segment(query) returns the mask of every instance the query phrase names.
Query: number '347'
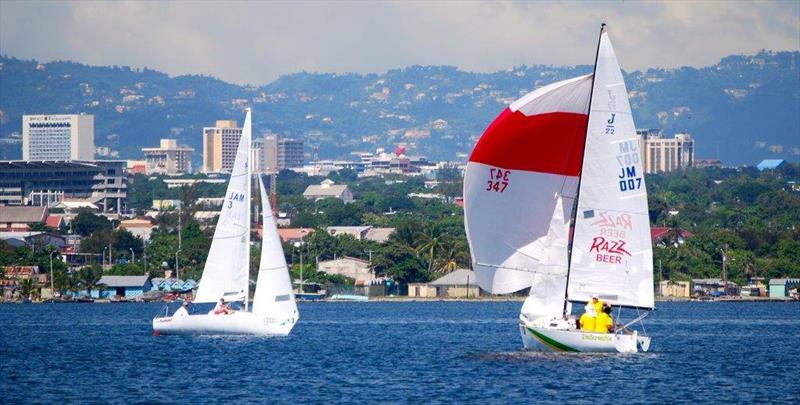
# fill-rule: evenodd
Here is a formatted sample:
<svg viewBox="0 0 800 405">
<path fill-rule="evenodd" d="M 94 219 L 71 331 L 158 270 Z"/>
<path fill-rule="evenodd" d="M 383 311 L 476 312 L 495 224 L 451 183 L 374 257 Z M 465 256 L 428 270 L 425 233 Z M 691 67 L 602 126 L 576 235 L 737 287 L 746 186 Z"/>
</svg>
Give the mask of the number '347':
<svg viewBox="0 0 800 405">
<path fill-rule="evenodd" d="M 491 168 L 490 170 L 490 174 L 485 191 L 491 191 L 503 193 L 509 185 L 510 170 L 505 170 L 501 169 Z"/>
</svg>

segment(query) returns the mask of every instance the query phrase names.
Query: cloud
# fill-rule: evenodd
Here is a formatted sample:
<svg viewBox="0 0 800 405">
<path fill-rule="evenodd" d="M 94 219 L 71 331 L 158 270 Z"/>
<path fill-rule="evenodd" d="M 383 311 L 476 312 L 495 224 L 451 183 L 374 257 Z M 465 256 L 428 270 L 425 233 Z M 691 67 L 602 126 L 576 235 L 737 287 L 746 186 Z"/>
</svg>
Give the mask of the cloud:
<svg viewBox="0 0 800 405">
<path fill-rule="evenodd" d="M 761 49 L 800 50 L 800 1 L 745 2 L 703 1 L 637 2 L 614 1 L 594 2 L 497 2 L 493 1 L 449 2 L 408 1 L 396 2 L 211 2 L 103 2 L 99 1 L 61 2 L 22 2 L 0 1 L 0 53 L 43 61 L 72 60 L 88 64 L 146 66 L 175 75 L 189 73 L 210 74 L 235 83 L 265 84 L 281 75 L 302 70 L 332 72 L 375 72 L 416 64 L 446 64 L 472 71 L 493 71 L 523 64 L 592 64 L 600 21 L 608 23 L 622 67 L 629 70 L 657 67 L 702 66 L 712 64 L 728 54 L 753 53 Z"/>
</svg>

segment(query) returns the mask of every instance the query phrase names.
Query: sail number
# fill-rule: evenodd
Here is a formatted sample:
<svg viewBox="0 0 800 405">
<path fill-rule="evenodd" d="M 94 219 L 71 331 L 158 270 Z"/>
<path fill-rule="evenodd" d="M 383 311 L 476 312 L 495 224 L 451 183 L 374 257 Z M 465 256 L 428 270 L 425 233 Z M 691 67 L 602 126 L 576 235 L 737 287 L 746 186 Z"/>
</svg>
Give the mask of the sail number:
<svg viewBox="0 0 800 405">
<path fill-rule="evenodd" d="M 619 180 L 619 188 L 622 192 L 640 189 L 642 185 L 642 177 L 636 175 L 636 166 L 629 166 L 621 168 L 621 172 L 618 176 Z"/>
<path fill-rule="evenodd" d="M 490 168 L 489 178 L 487 184 L 485 191 L 490 191 L 502 193 L 505 191 L 509 184 L 510 170 L 505 170 L 497 168 Z"/>
<path fill-rule="evenodd" d="M 237 201 L 244 201 L 245 197 L 245 195 L 241 193 L 232 192 L 228 198 L 227 204 L 227 208 L 231 208 L 233 207 L 233 203 Z"/>
</svg>

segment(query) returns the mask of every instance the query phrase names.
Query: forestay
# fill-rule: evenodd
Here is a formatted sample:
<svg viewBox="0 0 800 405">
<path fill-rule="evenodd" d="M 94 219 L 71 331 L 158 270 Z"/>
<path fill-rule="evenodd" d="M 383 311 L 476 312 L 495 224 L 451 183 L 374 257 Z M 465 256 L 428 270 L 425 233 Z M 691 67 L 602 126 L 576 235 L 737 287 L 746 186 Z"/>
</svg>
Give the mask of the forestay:
<svg viewBox="0 0 800 405">
<path fill-rule="evenodd" d="M 262 207 L 262 236 L 261 253 L 257 283 L 253 304 L 253 314 L 274 314 L 293 315 L 297 316 L 297 308 L 292 290 L 291 282 L 276 224 L 267 196 L 262 178 L 259 175 L 259 184 Z"/>
<path fill-rule="evenodd" d="M 249 279 L 250 235 L 250 194 L 251 180 L 249 163 L 251 135 L 251 113 L 248 109 L 224 201 L 216 227 L 210 250 L 205 265 L 201 281 L 194 302 L 214 302 L 223 297 L 228 301 L 240 301 L 246 299 Z"/>
<path fill-rule="evenodd" d="M 542 293 L 542 303 L 556 299 L 557 305 L 563 305 L 567 256 L 566 241 L 577 185 L 586 130 L 592 75 L 587 75 L 551 84 L 538 89 L 517 100 L 495 119 L 477 143 L 468 162 L 464 181 L 465 225 L 478 285 L 490 293 L 511 293 L 531 286 L 536 276 L 537 285 L 532 288 Z"/>
<path fill-rule="evenodd" d="M 626 89 L 619 66 L 607 33 L 603 33 L 599 45 L 582 176 L 581 180 L 569 279 L 568 298 L 575 301 L 588 301 L 594 293 L 613 304 L 649 308 L 653 307 L 652 251 L 644 174 L 639 140 L 636 135 Z"/>
</svg>

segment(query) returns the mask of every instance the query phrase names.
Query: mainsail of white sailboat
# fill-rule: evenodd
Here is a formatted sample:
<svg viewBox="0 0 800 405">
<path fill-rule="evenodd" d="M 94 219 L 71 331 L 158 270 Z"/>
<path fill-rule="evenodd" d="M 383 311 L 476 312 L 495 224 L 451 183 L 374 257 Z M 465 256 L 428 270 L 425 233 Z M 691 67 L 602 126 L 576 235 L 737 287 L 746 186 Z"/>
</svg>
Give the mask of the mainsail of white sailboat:
<svg viewBox="0 0 800 405">
<path fill-rule="evenodd" d="M 251 113 L 248 109 L 230 180 L 196 298 L 195 303 L 217 302 L 221 298 L 227 301 L 244 301 L 244 310 L 226 314 L 209 314 L 190 315 L 186 313 L 156 317 L 153 321 L 153 329 L 156 334 L 198 333 L 203 334 L 234 334 L 287 335 L 299 318 L 288 271 L 274 219 L 262 180 L 259 178 L 263 225 L 262 249 L 252 311 L 248 311 L 250 242 L 251 168 L 250 159 Z"/>
<path fill-rule="evenodd" d="M 251 175 L 250 169 L 251 115 L 248 110 L 243 128 L 225 197 L 195 299 L 194 302 L 215 302 L 222 298 L 228 301 L 247 301 L 249 286 L 250 231 Z"/>
<path fill-rule="evenodd" d="M 640 152 L 622 75 L 607 33 L 602 28 L 594 74 L 556 82 L 533 91 L 513 103 L 490 125 L 477 143 L 469 160 L 464 180 L 465 224 L 478 284 L 490 293 L 509 293 L 530 287 L 530 295 L 522 307 L 520 326 L 526 348 L 545 350 L 590 351 L 627 351 L 646 350 L 650 339 L 635 335 L 581 333 L 569 320 L 570 302 L 584 302 L 597 294 L 613 305 L 649 309 L 653 307 L 652 263 L 646 195 Z M 576 223 L 573 241 L 570 249 L 570 223 Z"/>
</svg>

